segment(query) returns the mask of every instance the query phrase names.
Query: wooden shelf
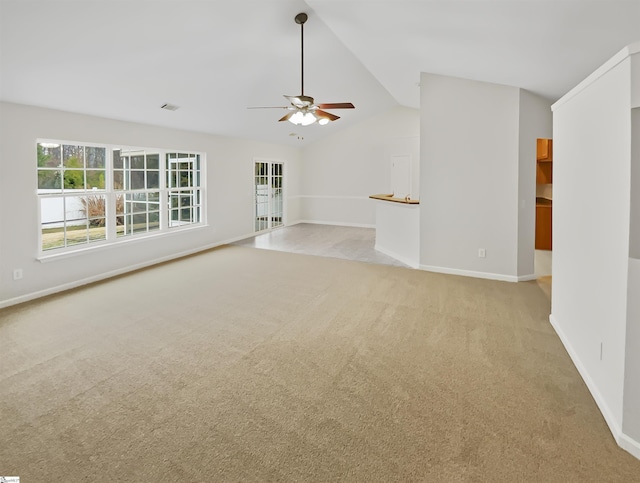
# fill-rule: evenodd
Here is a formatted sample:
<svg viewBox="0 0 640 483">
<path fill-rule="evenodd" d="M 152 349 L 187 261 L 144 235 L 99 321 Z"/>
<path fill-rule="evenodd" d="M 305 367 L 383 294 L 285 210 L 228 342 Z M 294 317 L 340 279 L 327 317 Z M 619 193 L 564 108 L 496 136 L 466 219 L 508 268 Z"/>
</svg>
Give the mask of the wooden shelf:
<svg viewBox="0 0 640 483">
<path fill-rule="evenodd" d="M 412 199 L 394 197 L 394 194 L 375 194 L 369 196 L 369 198 L 378 200 L 387 201 L 406 204 L 419 204 L 419 200 L 410 200 Z"/>
</svg>

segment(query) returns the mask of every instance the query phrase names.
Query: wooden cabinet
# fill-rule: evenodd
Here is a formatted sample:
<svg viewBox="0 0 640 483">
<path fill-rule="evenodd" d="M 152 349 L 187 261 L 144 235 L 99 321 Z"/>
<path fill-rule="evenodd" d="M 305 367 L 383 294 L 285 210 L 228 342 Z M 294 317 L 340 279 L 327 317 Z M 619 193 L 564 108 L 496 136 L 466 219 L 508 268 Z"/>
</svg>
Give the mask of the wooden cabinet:
<svg viewBox="0 0 640 483">
<path fill-rule="evenodd" d="M 552 205 L 550 201 L 546 200 L 543 202 L 538 202 L 536 205 L 535 241 L 535 249 L 542 250 L 552 250 Z"/>
<path fill-rule="evenodd" d="M 536 199 L 535 247 L 535 249 L 542 250 L 552 250 L 552 200 L 544 198 L 550 195 L 550 186 L 545 187 L 539 187 L 537 195 L 542 197 Z M 536 183 L 539 185 L 551 185 L 553 181 L 553 144 L 552 139 L 537 139 Z"/>
<path fill-rule="evenodd" d="M 538 138 L 537 141 L 537 161 L 552 161 L 553 157 L 553 139 L 548 139 Z"/>
<path fill-rule="evenodd" d="M 552 162 L 542 162 L 538 161 L 536 168 L 536 184 L 552 184 L 553 180 L 553 175 Z"/>
<path fill-rule="evenodd" d="M 536 184 L 552 184 L 553 180 L 553 166 L 552 162 L 553 154 L 553 143 L 552 139 L 542 139 L 538 138 L 537 143 Z"/>
</svg>

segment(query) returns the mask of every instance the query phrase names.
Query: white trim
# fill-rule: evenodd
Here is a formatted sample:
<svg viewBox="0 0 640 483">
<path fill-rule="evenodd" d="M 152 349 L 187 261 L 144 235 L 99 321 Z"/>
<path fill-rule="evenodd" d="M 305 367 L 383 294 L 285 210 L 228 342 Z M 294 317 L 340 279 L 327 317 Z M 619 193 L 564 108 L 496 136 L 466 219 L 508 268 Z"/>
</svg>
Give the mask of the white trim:
<svg viewBox="0 0 640 483">
<path fill-rule="evenodd" d="M 526 275 L 518 276 L 517 279 L 518 282 L 527 281 L 537 280 L 538 277 L 534 274 L 528 274 L 530 275 Z"/>
<path fill-rule="evenodd" d="M 189 250 L 126 267 L 79 280 L 67 283 L 50 288 L 12 298 L 0 301 L 0 309 L 64 291 L 117 276 L 154 265 L 191 255 L 214 248 L 255 236 L 255 233 L 251 233 L 210 244 Z"/>
<path fill-rule="evenodd" d="M 584 365 L 578 356 L 577 352 L 573 348 L 568 338 L 561 328 L 553 314 L 550 314 L 549 320 L 556 333 L 560 339 L 586 385 L 595 401 L 618 445 L 620 445 L 621 430 L 616 421 L 610 409 Z"/>
<path fill-rule="evenodd" d="M 412 260 L 407 257 L 398 254 L 388 250 L 381 247 L 377 244 L 375 244 L 374 249 L 379 252 L 395 259 L 414 269 L 420 268 L 419 262 Z"/>
<path fill-rule="evenodd" d="M 365 228 L 376 228 L 375 224 L 366 224 L 354 223 L 330 221 L 306 220 L 299 220 L 286 226 L 288 226 L 303 223 L 314 224 L 327 225 L 344 226 L 348 227 Z"/>
<path fill-rule="evenodd" d="M 556 318 L 552 313 L 549 317 L 550 323 L 561 341 L 575 366 L 595 401 L 608 426 L 610 431 L 618 446 L 640 460 L 640 443 L 622 432 L 610 409 L 587 370 L 574 349 L 566 335 L 561 328 Z"/>
<path fill-rule="evenodd" d="M 299 198 L 330 199 L 352 199 L 363 200 L 367 200 L 370 198 L 367 196 L 358 196 L 326 195 L 298 195 L 295 197 Z"/>
<path fill-rule="evenodd" d="M 621 448 L 628 452 L 635 457 L 640 460 L 640 442 L 637 441 L 622 433 L 619 438 L 618 443 Z"/>
<path fill-rule="evenodd" d="M 507 275 L 487 272 L 482 272 L 443 267 L 424 265 L 420 264 L 419 269 L 432 272 L 464 276 L 478 278 L 511 282 L 519 282 L 519 277 L 511 275 Z"/>
<path fill-rule="evenodd" d="M 635 42 L 635 43 L 627 45 L 577 85 L 568 92 L 551 106 L 551 110 L 554 111 L 561 106 L 574 97 L 605 74 L 627 58 L 636 53 L 640 52 L 640 42 Z"/>
<path fill-rule="evenodd" d="M 163 232 L 157 231 L 140 233 L 124 237 L 120 237 L 113 241 L 99 241 L 92 245 L 88 244 L 72 250 L 59 251 L 55 254 L 55 249 L 42 252 L 45 254 L 35 257 L 39 262 L 46 263 L 67 258 L 71 258 L 92 252 L 110 249 L 119 246 L 145 241 L 152 239 L 159 239 L 182 234 L 189 231 L 203 229 L 209 226 L 205 224 L 193 224 L 170 228 Z"/>
</svg>

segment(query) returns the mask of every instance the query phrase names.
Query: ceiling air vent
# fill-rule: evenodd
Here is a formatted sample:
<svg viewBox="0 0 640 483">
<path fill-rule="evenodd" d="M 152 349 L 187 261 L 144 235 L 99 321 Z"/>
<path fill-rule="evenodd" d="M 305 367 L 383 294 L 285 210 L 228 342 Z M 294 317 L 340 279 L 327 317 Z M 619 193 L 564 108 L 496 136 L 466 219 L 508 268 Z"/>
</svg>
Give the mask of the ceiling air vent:
<svg viewBox="0 0 640 483">
<path fill-rule="evenodd" d="M 176 111 L 178 108 L 179 110 L 179 106 L 174 105 L 167 103 L 166 103 L 161 106 L 161 109 L 172 111 Z"/>
</svg>

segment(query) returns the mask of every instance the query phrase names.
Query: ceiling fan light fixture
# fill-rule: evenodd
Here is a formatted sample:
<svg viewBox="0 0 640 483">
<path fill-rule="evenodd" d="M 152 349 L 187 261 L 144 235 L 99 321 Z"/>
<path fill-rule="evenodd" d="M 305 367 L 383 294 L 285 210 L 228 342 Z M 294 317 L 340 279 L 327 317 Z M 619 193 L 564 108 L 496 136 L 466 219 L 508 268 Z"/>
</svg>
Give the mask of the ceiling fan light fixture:
<svg viewBox="0 0 640 483">
<path fill-rule="evenodd" d="M 356 106 L 349 102 L 333 103 L 325 103 L 315 104 L 314 98 L 304 94 L 304 25 L 308 18 L 306 13 L 302 12 L 295 16 L 296 23 L 300 25 L 301 55 L 301 88 L 300 95 L 293 96 L 285 95 L 283 96 L 288 99 L 290 106 L 254 107 L 249 107 L 249 109 L 266 109 L 270 108 L 287 109 L 289 112 L 278 120 L 278 122 L 288 121 L 295 125 L 306 126 L 317 123 L 321 125 L 325 125 L 340 118 L 340 117 L 322 109 L 352 109 Z"/>
<path fill-rule="evenodd" d="M 305 112 L 299 111 L 294 113 L 291 117 L 288 118 L 288 121 L 296 125 L 307 126 L 314 123 L 318 120 L 314 114 L 310 112 Z"/>
</svg>

